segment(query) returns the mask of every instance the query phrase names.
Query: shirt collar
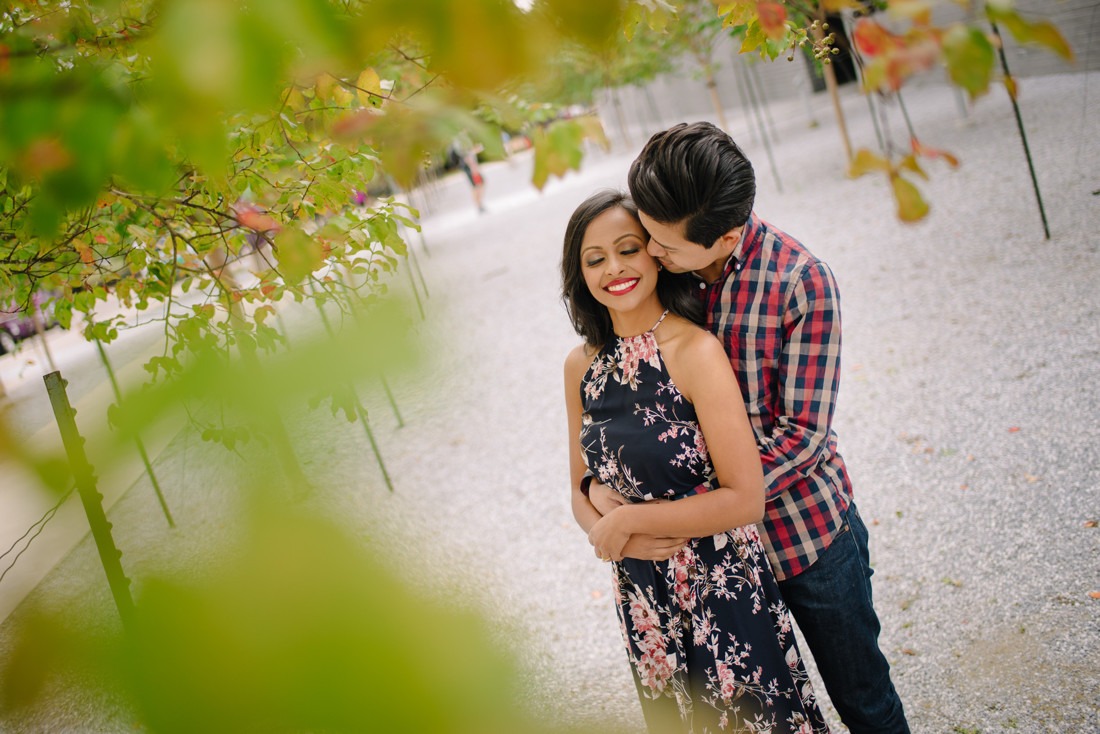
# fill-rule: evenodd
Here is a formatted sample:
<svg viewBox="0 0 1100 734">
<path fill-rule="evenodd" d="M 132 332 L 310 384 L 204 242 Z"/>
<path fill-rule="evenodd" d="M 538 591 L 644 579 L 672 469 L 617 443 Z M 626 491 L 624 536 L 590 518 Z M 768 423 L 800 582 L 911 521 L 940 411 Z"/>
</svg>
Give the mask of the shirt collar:
<svg viewBox="0 0 1100 734">
<path fill-rule="evenodd" d="M 724 266 L 721 274 L 715 282 L 722 282 L 729 278 L 733 272 L 740 270 L 740 265 L 759 245 L 763 229 L 761 221 L 754 213 L 750 212 L 749 218 L 744 225 L 740 239 Z"/>
</svg>

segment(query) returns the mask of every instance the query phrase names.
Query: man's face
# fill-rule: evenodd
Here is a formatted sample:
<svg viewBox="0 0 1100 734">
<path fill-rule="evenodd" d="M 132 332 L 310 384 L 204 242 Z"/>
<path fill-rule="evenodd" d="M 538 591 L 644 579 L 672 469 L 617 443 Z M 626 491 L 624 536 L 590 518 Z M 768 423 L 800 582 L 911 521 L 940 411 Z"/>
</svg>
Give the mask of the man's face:
<svg viewBox="0 0 1100 734">
<path fill-rule="evenodd" d="M 647 251 L 661 263 L 666 270 L 675 273 L 694 271 L 704 271 L 716 264 L 723 265 L 731 253 L 719 247 L 706 248 L 699 244 L 688 241 L 684 235 L 684 221 L 666 225 L 656 221 L 640 211 L 641 222 L 650 235 Z"/>
</svg>

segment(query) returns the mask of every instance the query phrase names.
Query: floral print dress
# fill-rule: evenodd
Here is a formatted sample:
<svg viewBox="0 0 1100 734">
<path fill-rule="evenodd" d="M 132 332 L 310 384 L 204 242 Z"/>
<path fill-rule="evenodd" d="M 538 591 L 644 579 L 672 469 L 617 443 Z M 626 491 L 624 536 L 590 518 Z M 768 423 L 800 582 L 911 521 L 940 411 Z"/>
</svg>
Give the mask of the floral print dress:
<svg viewBox="0 0 1100 734">
<path fill-rule="evenodd" d="M 615 597 L 622 634 L 648 726 L 653 732 L 731 732 L 812 733 L 828 731 L 794 640 L 790 614 L 783 603 L 755 526 L 749 525 L 708 537 L 696 538 L 667 562 L 626 559 L 613 565 Z M 631 503 L 655 499 L 677 500 L 719 486 L 694 409 L 674 385 L 663 361 L 652 329 L 640 335 L 615 339 L 597 355 L 582 380 L 582 446 L 585 462 L 601 483 L 610 485 Z"/>
</svg>

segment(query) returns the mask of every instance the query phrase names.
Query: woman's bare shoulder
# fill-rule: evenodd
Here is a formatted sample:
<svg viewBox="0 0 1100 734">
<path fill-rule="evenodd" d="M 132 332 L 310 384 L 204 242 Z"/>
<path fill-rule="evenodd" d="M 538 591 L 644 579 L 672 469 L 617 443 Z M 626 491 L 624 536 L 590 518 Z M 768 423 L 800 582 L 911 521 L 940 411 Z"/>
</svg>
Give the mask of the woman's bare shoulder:
<svg viewBox="0 0 1100 734">
<path fill-rule="evenodd" d="M 581 343 L 571 350 L 568 354 L 565 360 L 564 368 L 566 379 L 573 383 L 579 383 L 584 374 L 592 363 L 598 351 L 586 343 Z"/>
<path fill-rule="evenodd" d="M 694 402 L 695 396 L 703 385 L 717 375 L 732 374 L 732 370 L 729 360 L 719 339 L 707 330 L 685 319 L 678 319 L 675 323 L 675 329 L 671 330 L 661 348 L 666 367 L 680 391 L 689 402 Z"/>
<path fill-rule="evenodd" d="M 721 356 L 725 354 L 721 343 L 716 336 L 702 327 L 684 318 L 671 315 L 667 317 L 669 329 L 665 339 L 659 342 L 663 353 L 674 352 L 674 358 L 691 360 L 696 359 L 714 359 L 716 355 Z"/>
</svg>

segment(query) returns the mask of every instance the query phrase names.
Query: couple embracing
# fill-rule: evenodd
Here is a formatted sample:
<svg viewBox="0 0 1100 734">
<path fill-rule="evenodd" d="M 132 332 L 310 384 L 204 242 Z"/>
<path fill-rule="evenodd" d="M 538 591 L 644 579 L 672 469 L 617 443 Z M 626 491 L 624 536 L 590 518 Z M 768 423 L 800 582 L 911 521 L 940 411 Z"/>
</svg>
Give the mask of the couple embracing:
<svg viewBox="0 0 1100 734">
<path fill-rule="evenodd" d="M 790 615 L 797 621 L 837 712 L 851 732 L 909 732 L 878 641 L 879 623 L 872 603 L 867 533 L 853 502 L 851 484 L 830 425 L 839 378 L 840 336 L 839 299 L 831 270 L 797 241 L 754 215 L 755 180 L 752 165 L 729 136 L 709 123 L 681 124 L 653 136 L 629 169 L 629 194 L 601 191 L 580 204 L 567 225 L 562 263 L 563 296 L 575 329 L 585 342 L 569 354 L 565 366 L 573 513 L 599 558 L 612 563 L 620 625 L 647 726 L 653 732 L 828 732 L 795 640 Z"/>
</svg>

